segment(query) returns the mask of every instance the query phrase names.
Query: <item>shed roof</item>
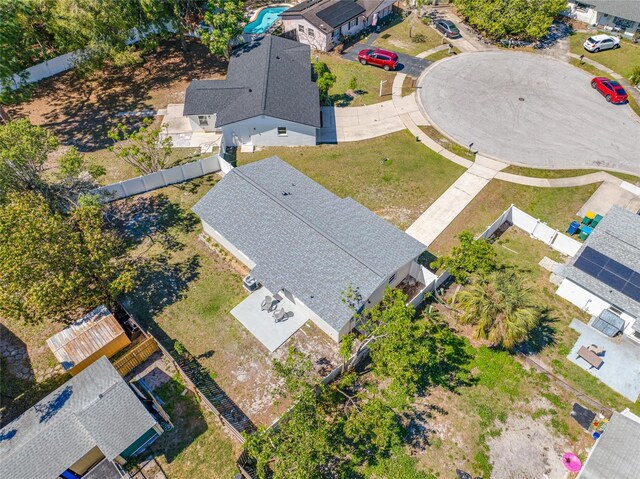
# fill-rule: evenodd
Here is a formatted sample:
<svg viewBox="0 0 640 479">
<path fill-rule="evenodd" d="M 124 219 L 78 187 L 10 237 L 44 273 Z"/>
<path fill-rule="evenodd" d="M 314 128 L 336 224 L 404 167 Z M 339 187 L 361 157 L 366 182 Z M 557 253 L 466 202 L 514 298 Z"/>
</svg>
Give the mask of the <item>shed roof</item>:
<svg viewBox="0 0 640 479">
<path fill-rule="evenodd" d="M 319 93 L 311 75 L 310 47 L 304 44 L 276 36 L 269 35 L 235 51 L 230 60 L 226 80 L 199 80 L 191 82 L 187 89 L 185 97 L 184 115 L 216 115 L 215 126 L 219 127 L 258 116 L 263 115 L 320 128 L 320 114 Z"/>
<path fill-rule="evenodd" d="M 125 333 L 116 319 L 105 306 L 101 305 L 84 316 L 78 321 L 72 324 L 47 340 L 47 344 L 54 354 L 56 358 L 66 371 L 71 369 L 112 341 Z"/>
<path fill-rule="evenodd" d="M 640 468 L 640 422 L 615 411 L 601 436 L 595 444 L 579 475 L 579 479 L 637 479 Z"/>
<path fill-rule="evenodd" d="M 43 399 L 16 419 L 0 430 L 0 478 L 38 479 L 54 478 L 71 466 L 96 446 L 111 461 L 157 423 L 104 355 L 98 360 Z"/>
<path fill-rule="evenodd" d="M 640 216 L 614 205 L 600 222 L 568 265 L 560 269 L 561 273 L 567 278 L 613 305 L 640 319 L 640 302 L 634 299 L 635 283 L 640 276 Z M 616 282 L 614 277 L 609 278 L 608 270 L 601 274 L 591 274 L 575 266 L 578 261 L 584 262 L 587 257 L 599 255 L 604 256 L 615 262 L 616 268 L 623 269 L 630 274 L 630 281 L 624 278 L 620 278 L 622 287 L 611 286 Z"/>
<path fill-rule="evenodd" d="M 268 289 L 275 293 L 285 288 L 339 332 L 353 315 L 353 310 L 343 302 L 343 294 L 350 286 L 361 295 L 362 301 L 356 306 L 361 306 L 389 276 L 421 254 L 427 247 L 350 198 L 341 199 L 276 156 L 233 169 L 204 196 L 193 208 L 198 216 L 251 259 L 256 265 L 251 274 Z"/>
</svg>

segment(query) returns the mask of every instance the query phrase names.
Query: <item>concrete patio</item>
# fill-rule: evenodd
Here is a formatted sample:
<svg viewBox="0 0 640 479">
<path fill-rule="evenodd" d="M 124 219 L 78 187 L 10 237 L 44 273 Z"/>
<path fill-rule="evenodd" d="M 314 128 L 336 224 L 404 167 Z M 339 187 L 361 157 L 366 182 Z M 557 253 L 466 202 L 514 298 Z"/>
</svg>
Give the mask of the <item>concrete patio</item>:
<svg viewBox="0 0 640 479">
<path fill-rule="evenodd" d="M 581 335 L 567 357 L 570 361 L 587 371 L 615 391 L 632 401 L 636 401 L 640 393 L 640 344 L 625 336 L 610 338 L 588 325 L 574 318 L 569 326 Z M 603 347 L 605 352 L 601 357 L 605 362 L 597 369 L 592 367 L 583 359 L 577 357 L 577 351 L 582 346 L 588 346 L 592 344 Z"/>
<path fill-rule="evenodd" d="M 276 323 L 272 312 L 262 311 L 261 304 L 267 295 L 274 298 L 275 294 L 263 287 L 251 294 L 231 311 L 232 315 L 242 323 L 270 352 L 274 352 L 278 348 L 299 329 L 304 325 L 308 318 L 290 301 L 280 294 L 281 299 L 277 308 L 283 308 L 288 314 L 287 320 Z"/>
<path fill-rule="evenodd" d="M 163 137 L 171 137 L 173 148 L 200 148 L 203 153 L 213 152 L 218 145 L 222 136 L 221 133 L 197 131 L 193 131 L 188 118 L 183 115 L 184 104 L 169 104 L 166 109 L 158 111 L 158 115 L 163 117 L 162 121 L 163 129 Z"/>
</svg>

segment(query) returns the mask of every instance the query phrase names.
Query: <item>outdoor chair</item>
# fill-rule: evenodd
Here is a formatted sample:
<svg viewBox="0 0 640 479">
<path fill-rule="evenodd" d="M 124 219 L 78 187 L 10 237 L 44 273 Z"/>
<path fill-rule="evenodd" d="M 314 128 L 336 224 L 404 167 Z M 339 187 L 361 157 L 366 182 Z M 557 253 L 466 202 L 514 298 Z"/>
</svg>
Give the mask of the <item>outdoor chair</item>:
<svg viewBox="0 0 640 479">
<path fill-rule="evenodd" d="M 279 310 L 274 311 L 273 316 L 276 323 L 282 322 L 287 320 L 288 318 L 288 314 L 283 308 L 277 309 Z"/>
<path fill-rule="evenodd" d="M 598 369 L 603 364 L 603 360 L 592 351 L 585 346 L 581 346 L 577 353 L 577 357 L 584 359 L 590 366 L 592 368 Z"/>
<path fill-rule="evenodd" d="M 261 306 L 261 310 L 264 311 L 271 311 L 274 299 L 270 296 L 266 296 L 264 300 L 262 301 Z"/>
<path fill-rule="evenodd" d="M 594 353 L 599 356 L 605 353 L 605 349 L 594 344 L 592 344 L 586 349 L 588 349 Z"/>
</svg>

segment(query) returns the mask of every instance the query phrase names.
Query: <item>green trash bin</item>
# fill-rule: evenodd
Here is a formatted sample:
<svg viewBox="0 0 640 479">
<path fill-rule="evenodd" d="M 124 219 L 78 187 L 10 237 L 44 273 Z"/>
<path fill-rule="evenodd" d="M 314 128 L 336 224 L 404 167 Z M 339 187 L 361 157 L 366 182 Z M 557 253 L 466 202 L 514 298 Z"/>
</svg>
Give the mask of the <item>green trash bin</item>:
<svg viewBox="0 0 640 479">
<path fill-rule="evenodd" d="M 581 229 L 579 236 L 580 239 L 585 240 L 588 238 L 592 231 L 592 230 L 593 229 L 588 226 L 583 226 Z"/>
<path fill-rule="evenodd" d="M 586 216 L 585 216 L 582 221 L 582 224 L 585 225 L 590 225 L 590 224 L 592 220 Z"/>
<path fill-rule="evenodd" d="M 598 214 L 594 218 L 591 222 L 590 225 L 592 228 L 596 227 L 603 218 L 603 216 Z"/>
</svg>

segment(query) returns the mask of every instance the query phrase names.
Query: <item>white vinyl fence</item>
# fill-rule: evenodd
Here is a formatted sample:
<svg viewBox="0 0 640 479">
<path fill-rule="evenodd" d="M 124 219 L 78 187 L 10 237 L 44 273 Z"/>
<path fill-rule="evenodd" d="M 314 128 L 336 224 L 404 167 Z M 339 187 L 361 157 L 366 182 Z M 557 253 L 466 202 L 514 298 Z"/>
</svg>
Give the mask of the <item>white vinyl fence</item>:
<svg viewBox="0 0 640 479">
<path fill-rule="evenodd" d="M 183 182 L 194 178 L 221 171 L 221 163 L 224 162 L 226 170 L 230 170 L 231 166 L 217 155 L 216 155 L 181 165 L 146 175 L 137 177 L 94 189 L 90 193 L 100 196 L 103 202 L 109 202 L 150 191 L 170 185 Z"/>
<path fill-rule="evenodd" d="M 486 239 L 490 237 L 506 222 L 523 230 L 533 237 L 544 242 L 552 248 L 563 254 L 570 256 L 574 256 L 583 244 L 554 229 L 537 219 L 516 207 L 512 205 L 492 224 L 480 236 Z"/>
</svg>

